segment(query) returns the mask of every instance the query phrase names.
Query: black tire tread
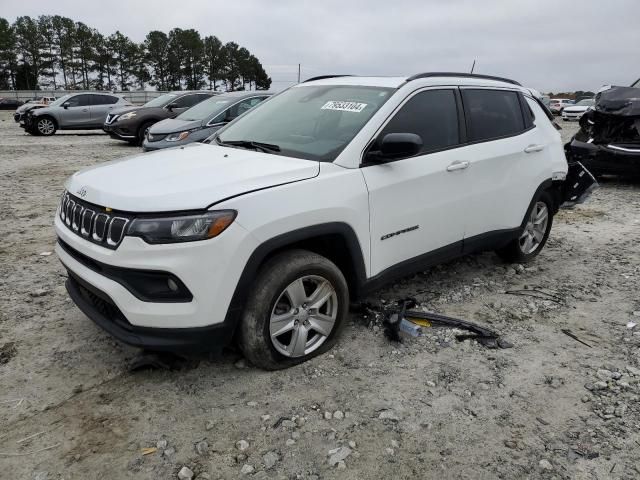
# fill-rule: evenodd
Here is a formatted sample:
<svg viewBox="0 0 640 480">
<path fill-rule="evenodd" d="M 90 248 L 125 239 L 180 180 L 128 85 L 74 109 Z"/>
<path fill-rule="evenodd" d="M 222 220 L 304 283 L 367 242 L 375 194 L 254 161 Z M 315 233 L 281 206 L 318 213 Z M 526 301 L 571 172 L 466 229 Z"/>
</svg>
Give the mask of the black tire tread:
<svg viewBox="0 0 640 480">
<path fill-rule="evenodd" d="M 347 283 L 339 268 L 325 257 L 306 250 L 296 249 L 280 253 L 268 260 L 260 269 L 247 300 L 238 329 L 237 342 L 246 359 L 255 366 L 268 370 L 276 370 L 290 367 L 303 362 L 330 349 L 334 344 L 344 325 L 348 311 L 349 299 Z M 275 298 L 296 276 L 315 273 L 321 274 L 331 281 L 338 296 L 338 316 L 333 332 L 319 348 L 307 356 L 298 358 L 287 358 L 275 350 L 268 335 L 268 320 Z"/>
</svg>

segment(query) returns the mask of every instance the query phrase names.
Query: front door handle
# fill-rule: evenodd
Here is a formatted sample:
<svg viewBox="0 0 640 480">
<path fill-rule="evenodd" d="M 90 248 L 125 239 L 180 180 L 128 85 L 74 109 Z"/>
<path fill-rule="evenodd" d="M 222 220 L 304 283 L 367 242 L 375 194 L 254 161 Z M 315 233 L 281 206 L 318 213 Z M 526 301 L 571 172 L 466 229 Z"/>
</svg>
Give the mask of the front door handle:
<svg viewBox="0 0 640 480">
<path fill-rule="evenodd" d="M 88 109 L 83 109 L 82 112 L 88 112 Z"/>
<path fill-rule="evenodd" d="M 524 149 L 525 154 L 526 153 L 530 153 L 542 151 L 544 149 L 544 145 L 537 145 L 533 144 L 528 146 Z"/>
<path fill-rule="evenodd" d="M 445 169 L 449 172 L 466 169 L 470 166 L 470 162 L 466 161 L 455 161 Z"/>
</svg>

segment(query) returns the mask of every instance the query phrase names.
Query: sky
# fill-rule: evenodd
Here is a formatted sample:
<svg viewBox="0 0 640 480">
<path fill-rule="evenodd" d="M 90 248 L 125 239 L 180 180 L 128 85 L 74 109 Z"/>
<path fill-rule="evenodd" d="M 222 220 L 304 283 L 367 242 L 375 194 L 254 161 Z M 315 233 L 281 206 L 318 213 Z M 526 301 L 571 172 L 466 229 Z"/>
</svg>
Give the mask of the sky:
<svg viewBox="0 0 640 480">
<path fill-rule="evenodd" d="M 223 42 L 233 41 L 247 48 L 260 60 L 273 81 L 272 88 L 278 91 L 296 82 L 299 63 L 302 79 L 324 74 L 407 75 L 428 71 L 450 71 L 469 72 L 475 58 L 475 72 L 508 77 L 544 92 L 595 90 L 605 84 L 628 85 L 640 77 L 640 0 L 396 0 L 183 0 L 179 2 L 160 0 L 119 0 L 79 2 L 68 0 L 0 0 L 0 16 L 12 22 L 20 15 L 58 14 L 81 21 L 107 35 L 119 30 L 139 43 L 150 29 L 168 31 L 174 27 L 198 29 L 202 36 L 215 35 Z"/>
</svg>

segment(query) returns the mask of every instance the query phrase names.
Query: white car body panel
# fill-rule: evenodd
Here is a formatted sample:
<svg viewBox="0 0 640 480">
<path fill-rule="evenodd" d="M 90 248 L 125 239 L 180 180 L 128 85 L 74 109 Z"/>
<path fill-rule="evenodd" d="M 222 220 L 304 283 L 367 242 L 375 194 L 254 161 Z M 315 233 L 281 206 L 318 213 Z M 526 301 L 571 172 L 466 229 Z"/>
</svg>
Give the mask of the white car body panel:
<svg viewBox="0 0 640 480">
<path fill-rule="evenodd" d="M 74 195 L 83 188 L 86 194 L 83 199 L 94 204 L 131 212 L 159 212 L 200 209 L 226 198 L 267 187 L 303 180 L 316 176 L 319 171 L 318 162 L 271 155 L 244 149 L 230 148 L 196 143 L 188 146 L 141 154 L 82 170 L 71 177 L 66 185 L 67 190 Z"/>
</svg>

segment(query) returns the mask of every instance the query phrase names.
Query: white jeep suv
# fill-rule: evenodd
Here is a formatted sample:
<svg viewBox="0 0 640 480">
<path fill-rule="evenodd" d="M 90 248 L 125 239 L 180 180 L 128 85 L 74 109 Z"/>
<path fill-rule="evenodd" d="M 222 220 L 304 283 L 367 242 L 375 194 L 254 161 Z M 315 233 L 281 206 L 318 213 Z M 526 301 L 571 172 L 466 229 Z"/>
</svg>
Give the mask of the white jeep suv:
<svg viewBox="0 0 640 480">
<path fill-rule="evenodd" d="M 82 312 L 119 340 L 151 350 L 202 351 L 236 341 L 247 358 L 256 365 L 271 370 L 299 363 L 330 348 L 346 319 L 350 300 L 395 278 L 468 253 L 491 249 L 509 261 L 528 262 L 541 251 L 549 235 L 554 214 L 563 200 L 567 166 L 560 137 L 543 106 L 529 90 L 510 80 L 480 75 L 427 73 L 409 77 L 325 76 L 296 85 L 262 103 L 215 134 L 208 143 L 137 155 L 80 171 L 69 178 L 54 222 L 58 238 L 56 253 L 68 271 L 67 290 Z"/>
</svg>

